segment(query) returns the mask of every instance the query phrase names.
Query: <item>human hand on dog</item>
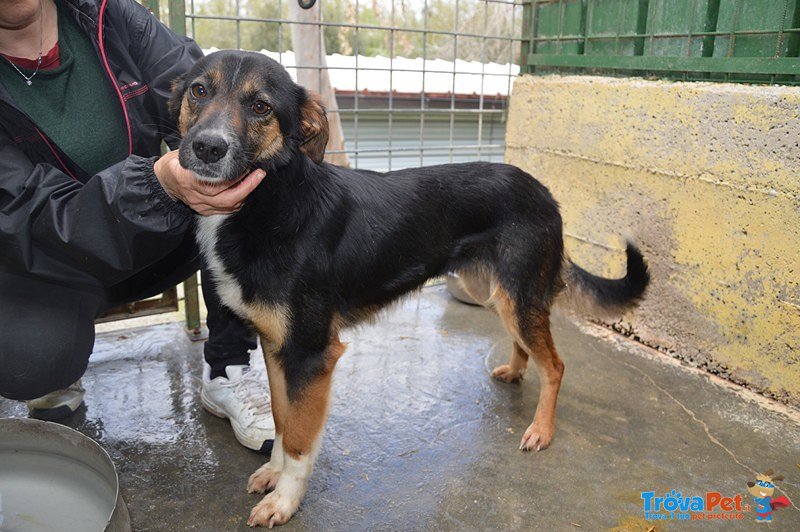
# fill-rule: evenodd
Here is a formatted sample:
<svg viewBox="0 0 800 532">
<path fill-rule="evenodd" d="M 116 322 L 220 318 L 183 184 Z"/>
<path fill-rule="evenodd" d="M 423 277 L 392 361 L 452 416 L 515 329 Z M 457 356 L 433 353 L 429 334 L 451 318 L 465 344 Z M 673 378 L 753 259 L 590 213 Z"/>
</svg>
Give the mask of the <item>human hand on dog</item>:
<svg viewBox="0 0 800 532">
<path fill-rule="evenodd" d="M 227 214 L 239 210 L 245 199 L 256 187 L 267 174 L 262 170 L 258 169 L 244 176 L 240 180 L 233 183 L 212 184 L 199 181 L 191 172 L 180 165 L 178 158 L 178 150 L 169 152 L 157 160 L 154 165 L 154 174 L 166 192 L 173 198 L 184 203 L 199 214 L 205 216 L 217 214 Z"/>
</svg>

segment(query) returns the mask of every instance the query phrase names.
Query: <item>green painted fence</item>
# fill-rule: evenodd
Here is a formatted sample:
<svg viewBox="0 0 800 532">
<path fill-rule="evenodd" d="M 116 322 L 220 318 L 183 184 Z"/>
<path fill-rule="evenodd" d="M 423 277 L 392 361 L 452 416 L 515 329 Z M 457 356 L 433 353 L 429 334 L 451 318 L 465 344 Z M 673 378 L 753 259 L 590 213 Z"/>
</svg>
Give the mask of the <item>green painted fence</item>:
<svg viewBox="0 0 800 532">
<path fill-rule="evenodd" d="M 593 73 L 678 79 L 761 83 L 800 84 L 800 0 L 532 0 L 525 2 L 524 10 L 522 60 L 524 72 Z"/>
</svg>

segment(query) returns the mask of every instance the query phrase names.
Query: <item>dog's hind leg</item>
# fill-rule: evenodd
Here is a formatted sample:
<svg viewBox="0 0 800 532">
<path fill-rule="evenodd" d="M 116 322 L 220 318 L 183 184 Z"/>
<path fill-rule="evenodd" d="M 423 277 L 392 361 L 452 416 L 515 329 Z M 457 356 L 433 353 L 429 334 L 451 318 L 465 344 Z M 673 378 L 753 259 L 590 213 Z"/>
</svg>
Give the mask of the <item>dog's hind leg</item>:
<svg viewBox="0 0 800 532">
<path fill-rule="evenodd" d="M 514 339 L 519 338 L 519 330 L 516 319 L 512 318 L 514 311 L 513 306 L 507 306 L 511 303 L 509 298 L 499 298 L 498 296 L 502 291 L 492 273 L 484 269 L 473 267 L 458 271 L 459 282 L 466 293 L 478 303 L 497 312 L 501 317 L 508 331 Z M 509 362 L 494 369 L 492 377 L 507 383 L 517 382 L 522 379 L 527 366 L 528 354 L 518 341 L 514 341 L 511 356 Z M 503 316 L 508 315 L 508 320 Z"/>
<path fill-rule="evenodd" d="M 287 406 L 285 377 L 276 357 L 279 347 L 262 335 L 261 341 L 269 382 L 273 417 L 275 424 L 275 438 L 269 461 L 262 466 L 249 477 L 247 488 L 248 493 L 264 493 L 268 490 L 274 489 L 278 481 L 284 463 L 283 436 Z"/>
<path fill-rule="evenodd" d="M 286 405 L 281 414 L 281 445 L 283 452 L 282 468 L 274 490 L 263 498 L 253 509 L 248 520 L 250 526 L 271 526 L 287 522 L 295 512 L 303 497 L 321 444 L 323 429 L 327 416 L 329 395 L 335 363 L 345 350 L 345 345 L 340 342 L 337 335 L 333 334 L 325 347 L 319 350 L 297 347 L 290 341 L 275 358 L 283 372 L 285 385 L 282 390 L 278 387 L 272 390 L 273 402 L 278 393 L 282 394 L 280 400 Z M 298 331 L 298 336 L 302 339 L 303 333 Z"/>
<path fill-rule="evenodd" d="M 548 447 L 554 434 L 557 399 L 564 370 L 564 364 L 558 355 L 554 345 L 550 329 L 549 313 L 532 316 L 532 325 L 523 329 L 523 338 L 530 350 L 530 355 L 536 363 L 540 382 L 540 394 L 533 422 L 525 431 L 520 444 L 520 449 L 526 451 L 535 450 L 539 451 Z"/>
<path fill-rule="evenodd" d="M 506 382 L 512 382 L 521 378 L 527 364 L 528 357 L 532 358 L 537 367 L 540 383 L 540 393 L 534 420 L 524 433 L 519 448 L 523 450 L 541 450 L 548 447 L 554 432 L 557 397 L 564 370 L 564 366 L 555 349 L 550 330 L 549 312 L 538 309 L 519 309 L 506 291 L 500 288 L 493 295 L 494 304 L 506 328 L 515 340 L 514 346 L 509 364 L 499 366 L 493 371 L 492 376 Z"/>
</svg>

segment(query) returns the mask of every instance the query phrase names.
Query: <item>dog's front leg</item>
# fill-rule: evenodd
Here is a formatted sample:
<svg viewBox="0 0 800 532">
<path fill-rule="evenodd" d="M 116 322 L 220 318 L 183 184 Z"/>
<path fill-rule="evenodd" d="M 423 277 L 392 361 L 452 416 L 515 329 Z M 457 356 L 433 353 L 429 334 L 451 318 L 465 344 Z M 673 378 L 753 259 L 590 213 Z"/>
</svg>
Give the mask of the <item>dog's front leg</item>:
<svg viewBox="0 0 800 532">
<path fill-rule="evenodd" d="M 261 341 L 269 381 L 272 409 L 276 432 L 270 460 L 250 476 L 247 487 L 248 493 L 264 493 L 275 488 L 283 468 L 284 456 L 282 441 L 287 407 L 286 386 L 283 369 L 280 367 L 277 356 L 279 347 L 267 337 L 262 334 Z"/>
<path fill-rule="evenodd" d="M 303 497 L 320 447 L 323 429 L 327 416 L 329 396 L 334 366 L 339 357 L 343 354 L 345 347 L 334 334 L 325 348 L 313 353 L 293 353 L 291 342 L 274 357 L 275 367 L 270 370 L 270 385 L 273 386 L 273 374 L 280 374 L 285 385 L 272 388 L 273 403 L 276 403 L 276 394 L 283 394 L 277 402 L 285 404 L 284 412 L 280 413 L 282 429 L 280 445 L 282 449 L 282 465 L 273 491 L 265 496 L 253 509 L 248 520 L 250 526 L 271 526 L 287 522 L 295 512 Z M 273 460 L 278 451 L 273 449 Z M 276 435 L 276 447 L 280 444 Z M 262 467 L 269 468 L 271 462 Z"/>
</svg>

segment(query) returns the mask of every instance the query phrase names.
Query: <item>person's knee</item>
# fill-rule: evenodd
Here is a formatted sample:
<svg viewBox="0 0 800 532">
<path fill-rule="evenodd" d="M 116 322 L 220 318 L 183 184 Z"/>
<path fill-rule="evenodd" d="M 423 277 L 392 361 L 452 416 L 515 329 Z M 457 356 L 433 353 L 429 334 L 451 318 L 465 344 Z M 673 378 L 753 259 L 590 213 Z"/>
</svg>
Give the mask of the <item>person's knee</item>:
<svg viewBox="0 0 800 532">
<path fill-rule="evenodd" d="M 94 314 L 98 298 L 68 289 L 59 290 L 53 289 L 48 294 L 41 290 L 22 291 L 6 285 L 1 287 L 0 308 L 0 396 L 18 400 L 33 399 L 59 389 L 65 388 L 80 378 L 86 369 L 94 341 Z"/>
<path fill-rule="evenodd" d="M 37 366 L 33 367 L 18 363 L 11 367 L 6 366 L 0 376 L 0 396 L 16 400 L 29 400 L 41 397 L 53 391 L 66 388 L 78 380 L 86 369 L 85 362 L 82 368 L 74 365 L 66 370 L 60 367 Z"/>
<path fill-rule="evenodd" d="M 82 376 L 88 364 L 89 352 L 81 353 L 74 338 L 63 338 L 63 342 L 60 346 L 49 342 L 37 342 L 31 338 L 21 338 L 17 335 L 18 342 L 12 343 L 4 342 L 0 348 L 0 395 L 14 400 L 28 400 L 43 396 L 50 392 L 68 387 Z"/>
</svg>

